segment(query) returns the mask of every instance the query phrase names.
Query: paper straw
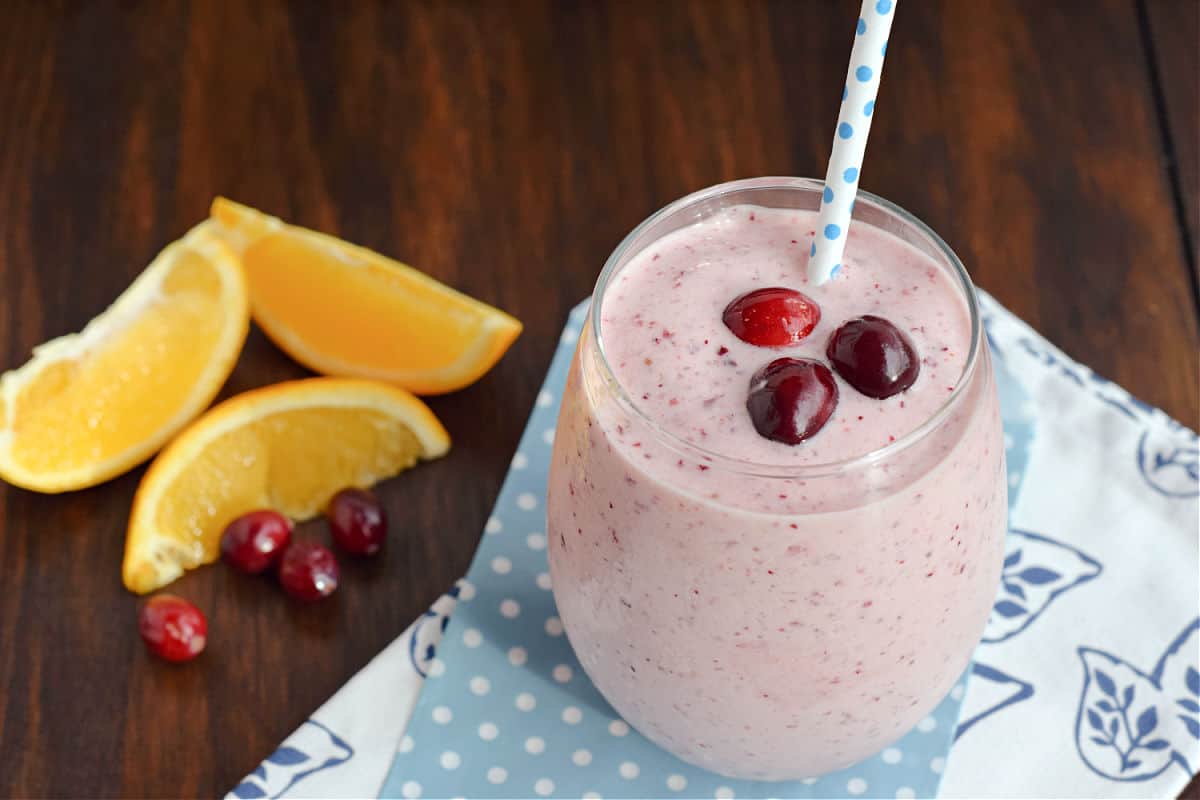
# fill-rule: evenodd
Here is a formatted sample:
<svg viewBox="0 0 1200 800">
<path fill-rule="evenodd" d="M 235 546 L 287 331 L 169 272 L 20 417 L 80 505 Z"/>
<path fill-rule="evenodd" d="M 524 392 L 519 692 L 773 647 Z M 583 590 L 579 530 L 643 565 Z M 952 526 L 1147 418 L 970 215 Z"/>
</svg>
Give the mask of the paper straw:
<svg viewBox="0 0 1200 800">
<path fill-rule="evenodd" d="M 808 268 L 808 276 L 812 284 L 819 285 L 836 275 L 840 268 L 861 170 L 890 31 L 897 0 L 863 0 L 849 63 L 838 123 L 835 133 Z"/>
</svg>

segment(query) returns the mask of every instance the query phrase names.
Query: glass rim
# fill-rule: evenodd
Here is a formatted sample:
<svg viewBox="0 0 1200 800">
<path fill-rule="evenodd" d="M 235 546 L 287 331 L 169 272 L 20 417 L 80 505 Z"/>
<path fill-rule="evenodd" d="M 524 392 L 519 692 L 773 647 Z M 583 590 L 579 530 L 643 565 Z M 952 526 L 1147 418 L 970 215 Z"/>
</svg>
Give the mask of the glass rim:
<svg viewBox="0 0 1200 800">
<path fill-rule="evenodd" d="M 863 201 L 911 226 L 930 241 L 952 268 L 967 303 L 971 329 L 969 350 L 963 369 L 947 397 L 928 418 L 912 430 L 877 449 L 845 459 L 802 465 L 767 464 L 735 458 L 705 448 L 679 437 L 648 416 L 629 395 L 612 370 L 605 350 L 601 327 L 601 311 L 605 292 L 620 262 L 643 233 L 661 220 L 696 203 L 747 190 L 764 189 L 793 189 L 820 194 L 824 187 L 824 181 L 809 178 L 768 176 L 735 180 L 707 187 L 675 200 L 651 214 L 626 235 L 609 256 L 597 280 L 589 305 L 590 333 L 596 344 L 597 360 L 604 381 L 614 387 L 617 399 L 642 422 L 667 446 L 680 455 L 700 458 L 714 467 L 752 477 L 802 479 L 825 477 L 877 464 L 923 440 L 939 428 L 957 405 L 976 373 L 983 340 L 983 328 L 976 289 L 964 265 L 947 243 L 923 221 L 895 203 L 860 189 L 855 201 Z"/>
</svg>

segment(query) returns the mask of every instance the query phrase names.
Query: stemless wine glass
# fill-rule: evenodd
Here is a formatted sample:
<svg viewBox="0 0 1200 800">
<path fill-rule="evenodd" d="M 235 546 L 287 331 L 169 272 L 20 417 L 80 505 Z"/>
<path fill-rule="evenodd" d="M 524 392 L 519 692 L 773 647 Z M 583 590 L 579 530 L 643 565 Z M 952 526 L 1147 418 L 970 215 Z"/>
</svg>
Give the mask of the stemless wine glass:
<svg viewBox="0 0 1200 800">
<path fill-rule="evenodd" d="M 794 467 L 758 465 L 701 449 L 664 430 L 629 397 L 607 362 L 599 317 L 614 278 L 635 255 L 669 233 L 735 205 L 816 210 L 823 184 L 797 178 L 760 178 L 719 185 L 683 198 L 643 221 L 614 251 L 600 275 L 565 390 L 552 459 L 547 502 L 550 567 L 557 606 L 575 653 L 597 688 L 619 713 L 649 739 L 688 762 L 734 778 L 777 780 L 814 776 L 853 764 L 898 739 L 930 711 L 958 679 L 982 633 L 999 581 L 1007 510 L 1001 425 L 994 381 L 973 286 L 959 259 L 935 233 L 900 207 L 859 192 L 854 224 L 877 227 L 924 253 L 950 277 L 970 316 L 970 351 L 961 374 L 941 407 L 913 431 L 880 449 L 847 461 Z M 769 514 L 738 502 L 766 486 L 785 498 Z M 630 438 L 671 458 L 645 459 L 629 449 Z M 699 473 L 721 493 L 699 491 Z M 669 469 L 677 458 L 700 469 Z"/>
</svg>

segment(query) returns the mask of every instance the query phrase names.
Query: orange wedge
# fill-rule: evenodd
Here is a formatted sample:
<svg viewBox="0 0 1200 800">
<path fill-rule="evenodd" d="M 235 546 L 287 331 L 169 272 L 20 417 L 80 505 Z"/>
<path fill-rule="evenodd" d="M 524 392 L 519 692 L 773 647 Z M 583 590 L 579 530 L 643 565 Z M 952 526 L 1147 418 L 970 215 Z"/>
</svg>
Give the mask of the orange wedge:
<svg viewBox="0 0 1200 800">
<path fill-rule="evenodd" d="M 80 333 L 60 337 L 37 347 L 30 362 L 0 377 L 0 479 L 35 491 L 58 492 L 86 488 L 116 476 L 149 457 L 212 401 L 232 369 L 249 329 L 249 309 L 246 285 L 235 254 L 213 232 L 216 224 L 207 221 L 164 249 L 112 306 L 91 321 Z"/>
<path fill-rule="evenodd" d="M 188 569 L 217 559 L 221 533 L 231 520 L 253 509 L 271 508 L 300 521 L 321 512 L 335 492 L 346 487 L 365 488 L 422 460 L 445 455 L 451 442 L 442 425 L 424 403 L 405 390 L 385 384 L 352 379 L 316 378 L 283 383 L 243 393 L 211 409 L 159 454 L 139 485 L 129 523 L 122 574 L 126 588 L 144 594 L 166 585 Z"/>
<path fill-rule="evenodd" d="M 253 317 L 275 343 L 297 361 L 322 374 L 383 380 L 422 394 L 438 394 L 458 390 L 481 378 L 503 355 L 522 330 L 522 323 L 505 313 L 450 288 L 411 267 L 335 238 L 295 226 L 223 198 L 215 199 L 211 212 L 227 241 L 241 256 L 249 284 Z"/>
</svg>

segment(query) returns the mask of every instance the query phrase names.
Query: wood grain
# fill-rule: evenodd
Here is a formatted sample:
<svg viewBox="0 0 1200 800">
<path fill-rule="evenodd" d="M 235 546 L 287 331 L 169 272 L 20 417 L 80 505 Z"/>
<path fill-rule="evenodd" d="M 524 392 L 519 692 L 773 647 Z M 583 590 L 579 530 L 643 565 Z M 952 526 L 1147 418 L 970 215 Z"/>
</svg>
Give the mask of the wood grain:
<svg viewBox="0 0 1200 800">
<path fill-rule="evenodd" d="M 989 2 L 908 5 L 897 18 L 894 39 L 919 46 L 891 52 L 885 78 L 886 107 L 881 99 L 864 178 L 869 187 L 905 206 L 930 223 L 958 251 L 977 283 L 1073 357 L 1193 426 L 1200 413 L 1198 364 L 1196 312 L 1174 213 L 1169 177 L 1162 167 L 1160 140 L 1145 55 L 1138 40 L 1135 7 L 1121 0 L 1093 3 L 1093 13 L 1079 14 L 1068 4 Z M 1091 67 L 1102 52 L 1105 69 Z"/>
<path fill-rule="evenodd" d="M 527 331 L 495 370 L 473 387 L 430 403 L 456 438 L 451 455 L 382 486 L 394 534 L 380 561 L 346 564 L 346 581 L 332 603 L 294 608 L 272 585 L 218 568 L 201 569 L 172 587 L 206 609 L 213 637 L 201 661 L 181 669 L 147 659 L 135 631 L 136 602 L 118 582 L 124 526 L 139 470 L 91 491 L 49 498 L 0 486 L 0 687 L 0 796 L 216 796 L 227 790 L 465 571 L 569 308 L 588 293 L 604 259 L 624 234 L 659 205 L 714 182 L 757 174 L 819 175 L 824 169 L 857 2 L 634 2 L 354 2 L 150 2 L 44 3 L 0 3 L 0 342 L 0 370 L 21 364 L 35 343 L 78 328 L 109 304 L 160 248 L 202 218 L 217 192 L 393 255 L 522 318 Z M 1194 427 L 1199 413 L 1196 314 L 1133 0 L 1097 0 L 1086 15 L 1036 0 L 961 2 L 908 3 L 897 21 L 863 185 L 908 207 L 945 236 L 984 287 L 1076 358 Z M 305 373 L 254 332 L 224 394 Z M 1187 134 L 1188 95 L 1171 90 L 1166 101 Z"/>
<path fill-rule="evenodd" d="M 1193 268 L 1200 284 L 1200 3 L 1195 0 L 1139 0 L 1143 5 L 1161 96 L 1163 120 L 1170 145 L 1168 166 L 1172 168 L 1178 185 L 1187 236 L 1183 246 L 1189 247 Z"/>
</svg>

